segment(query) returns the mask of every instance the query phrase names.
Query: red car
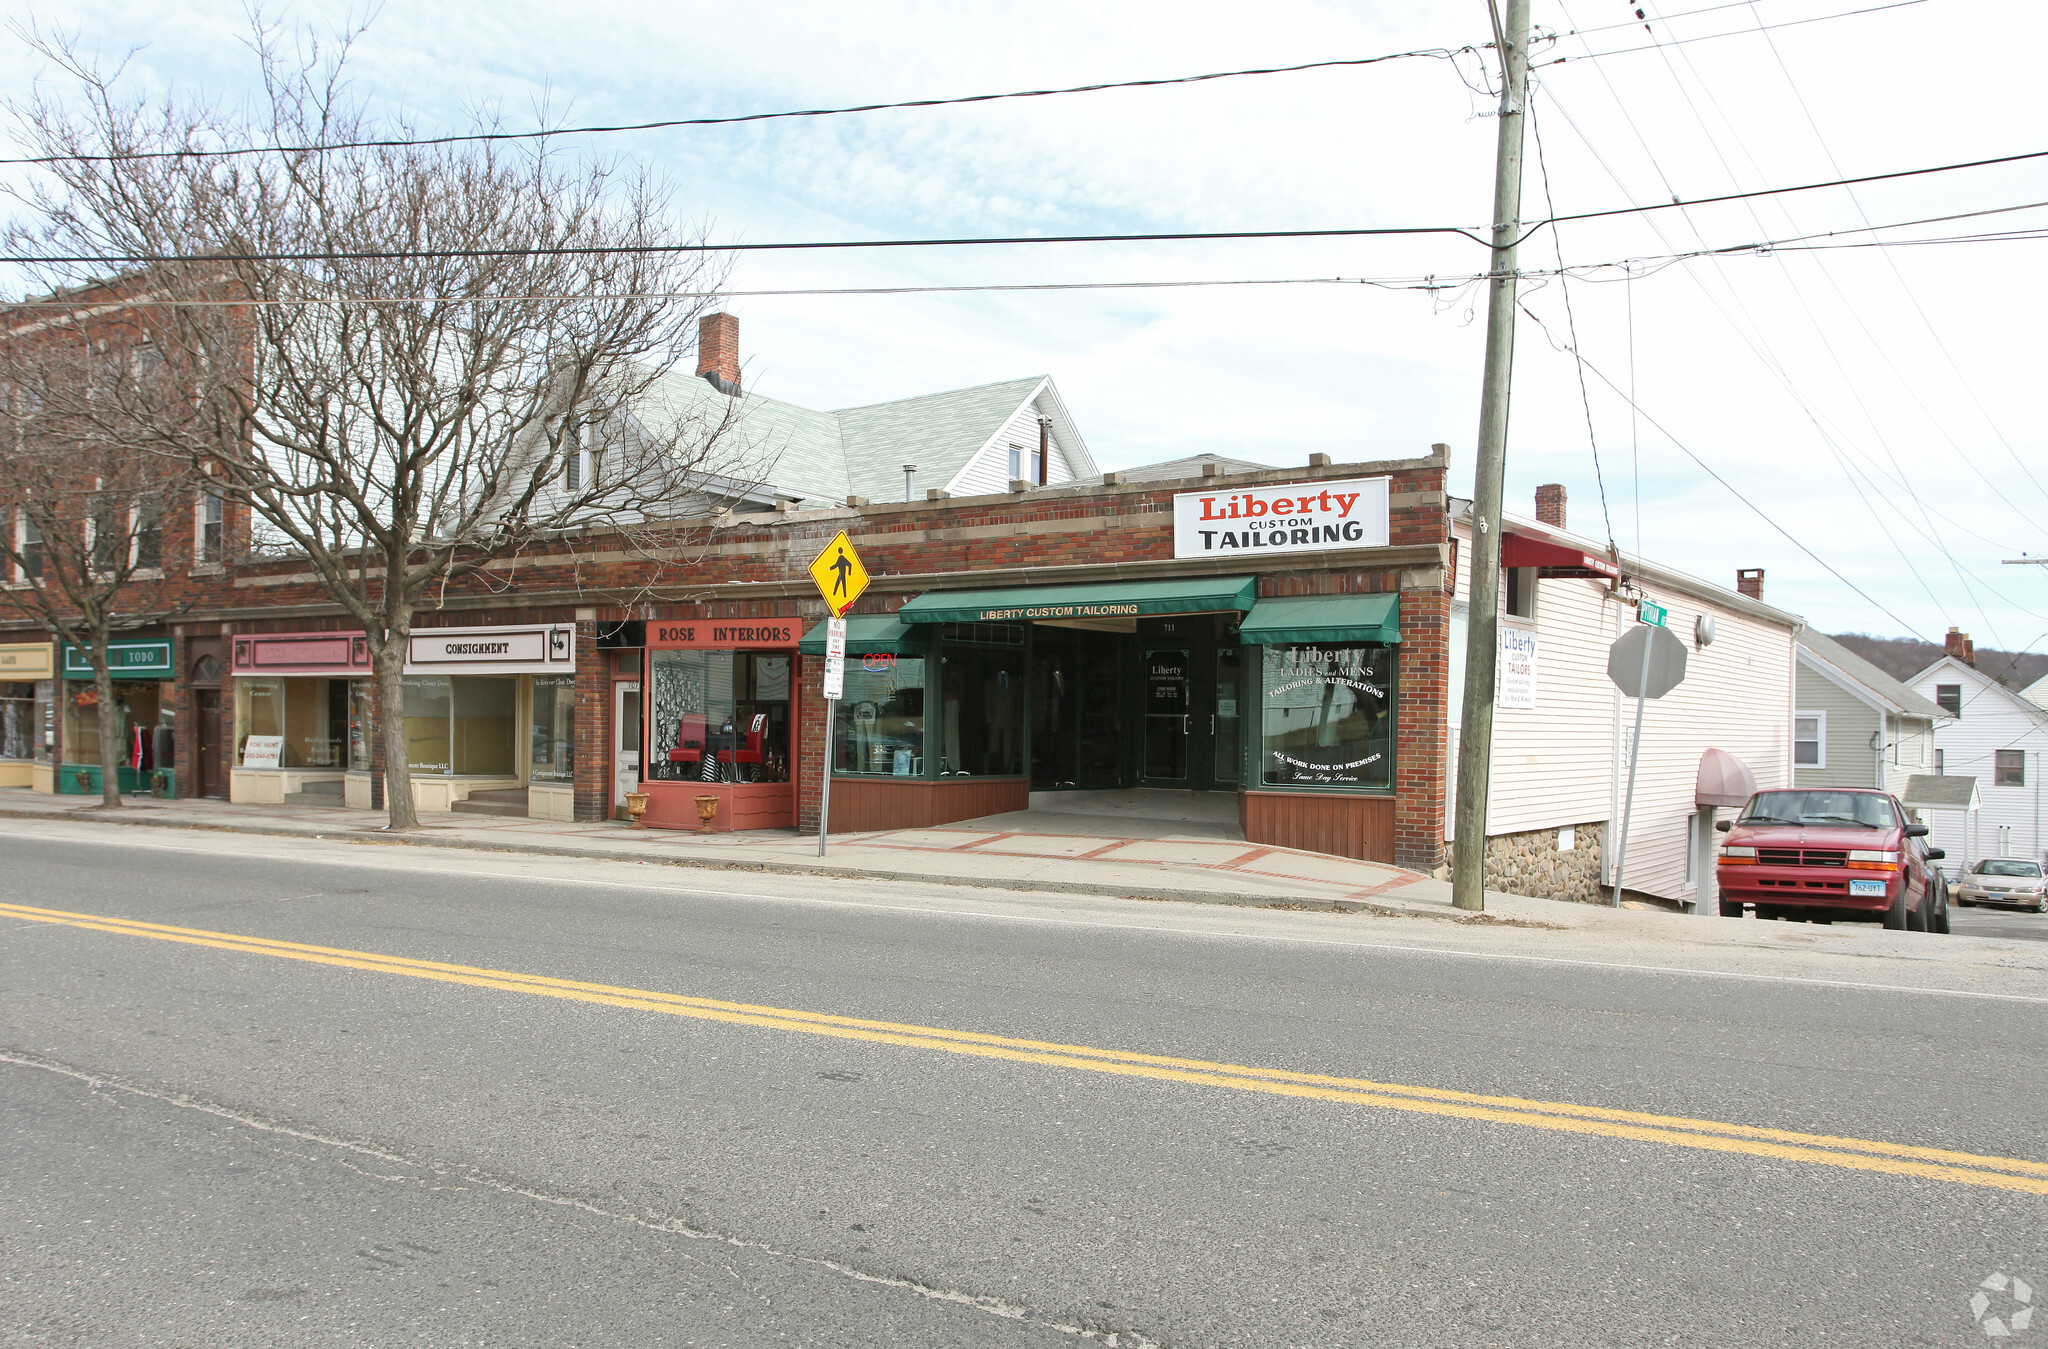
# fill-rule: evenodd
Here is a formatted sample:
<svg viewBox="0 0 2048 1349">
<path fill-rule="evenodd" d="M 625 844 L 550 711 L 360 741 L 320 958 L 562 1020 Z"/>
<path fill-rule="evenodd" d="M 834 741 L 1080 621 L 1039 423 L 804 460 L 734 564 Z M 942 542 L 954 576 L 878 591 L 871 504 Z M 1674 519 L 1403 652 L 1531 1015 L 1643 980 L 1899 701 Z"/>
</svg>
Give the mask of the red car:
<svg viewBox="0 0 2048 1349">
<path fill-rule="evenodd" d="M 1927 825 L 1911 823 L 1897 798 L 1879 790 L 1826 788 L 1763 791 L 1752 796 L 1737 819 L 1716 826 L 1728 835 L 1717 861 L 1721 916 L 1742 917 L 1744 905 L 1754 905 L 1758 917 L 1828 923 L 1838 919 L 1882 922 L 1887 929 L 1948 932 L 1946 888 L 1938 872 L 1927 864 L 1945 854 L 1920 842 L 1929 832 Z"/>
</svg>

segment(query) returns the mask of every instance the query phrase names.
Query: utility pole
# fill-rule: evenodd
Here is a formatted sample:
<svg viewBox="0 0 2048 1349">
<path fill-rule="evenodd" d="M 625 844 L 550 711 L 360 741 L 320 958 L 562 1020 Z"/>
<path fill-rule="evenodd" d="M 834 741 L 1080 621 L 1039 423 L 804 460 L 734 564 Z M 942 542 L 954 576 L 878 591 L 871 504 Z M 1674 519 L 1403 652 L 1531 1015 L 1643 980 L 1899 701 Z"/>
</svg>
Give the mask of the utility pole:
<svg viewBox="0 0 2048 1349">
<path fill-rule="evenodd" d="M 1498 602 L 1505 459 L 1517 297 L 1516 276 L 1526 95 L 1529 0 L 1505 0 L 1505 25 L 1494 0 L 1488 0 L 1503 71 L 1503 92 L 1499 115 L 1487 332 L 1475 478 L 1474 521 L 1465 681 L 1460 739 L 1452 878 L 1454 906 L 1471 911 L 1484 909 L 1484 862 L 1498 650 Z"/>
</svg>

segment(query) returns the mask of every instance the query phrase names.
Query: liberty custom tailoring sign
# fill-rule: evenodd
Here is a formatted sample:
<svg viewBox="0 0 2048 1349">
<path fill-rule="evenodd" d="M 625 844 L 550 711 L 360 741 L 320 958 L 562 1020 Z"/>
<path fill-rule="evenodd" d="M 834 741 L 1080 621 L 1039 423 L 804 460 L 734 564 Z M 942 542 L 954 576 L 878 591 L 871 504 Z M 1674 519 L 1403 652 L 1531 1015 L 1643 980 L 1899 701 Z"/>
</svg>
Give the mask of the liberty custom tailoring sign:
<svg viewBox="0 0 2048 1349">
<path fill-rule="evenodd" d="M 1175 558 L 1185 558 L 1386 546 L 1389 539 L 1389 478 L 1379 477 L 1183 493 L 1174 496 Z"/>
</svg>

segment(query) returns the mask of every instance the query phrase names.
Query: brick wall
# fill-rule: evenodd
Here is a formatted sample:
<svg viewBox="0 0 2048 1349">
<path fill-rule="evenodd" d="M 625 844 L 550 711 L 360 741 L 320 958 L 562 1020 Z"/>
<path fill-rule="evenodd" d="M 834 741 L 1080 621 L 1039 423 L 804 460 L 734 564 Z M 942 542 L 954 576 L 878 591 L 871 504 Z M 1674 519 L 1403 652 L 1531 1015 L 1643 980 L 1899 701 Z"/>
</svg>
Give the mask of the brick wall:
<svg viewBox="0 0 2048 1349">
<path fill-rule="evenodd" d="M 574 817 L 579 822 L 600 821 L 611 815 L 614 766 L 612 716 L 613 651 L 596 647 L 597 622 L 585 620 L 576 623 L 576 725 L 574 735 Z"/>
</svg>

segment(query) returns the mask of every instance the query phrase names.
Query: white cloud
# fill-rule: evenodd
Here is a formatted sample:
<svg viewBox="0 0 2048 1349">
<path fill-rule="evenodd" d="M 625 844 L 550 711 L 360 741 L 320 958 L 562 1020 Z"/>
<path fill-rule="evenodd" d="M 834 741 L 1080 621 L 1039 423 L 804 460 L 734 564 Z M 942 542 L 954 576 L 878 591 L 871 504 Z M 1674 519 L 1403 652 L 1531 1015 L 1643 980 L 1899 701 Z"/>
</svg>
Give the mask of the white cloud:
<svg viewBox="0 0 2048 1349">
<path fill-rule="evenodd" d="M 2048 483 L 2032 388 L 2039 382 L 2040 242 L 1719 258 L 1570 291 L 1582 350 L 1653 416 L 1815 552 L 1926 636 L 1956 622 L 1987 644 L 2021 645 L 2048 625 L 2048 574 L 1998 560 L 2047 549 L 2048 501 L 2015 460 Z M 1478 224 L 1489 216 L 1494 122 L 1449 63 L 1423 61 L 1149 90 L 621 136 L 593 143 L 671 174 L 681 215 L 731 240 Z M 753 387 L 805 404 L 842 406 L 1036 373 L 1054 374 L 1105 466 L 1211 450 L 1287 465 L 1314 452 L 1381 458 L 1448 441 L 1459 481 L 1470 483 L 1484 296 L 1335 287 L 735 300 Z M 478 104 L 519 125 L 542 98 L 580 122 L 714 115 L 1155 76 L 1487 42 L 1482 12 L 1467 4 L 1033 5 L 619 3 L 388 7 L 358 53 L 359 88 L 426 127 L 458 127 Z M 2034 19 L 2031 5 L 1991 0 L 1962 9 L 1929 5 L 1788 29 L 1649 52 L 1541 67 L 1538 110 L 1553 200 L 1566 213 L 1887 170 L 2040 148 L 2031 85 L 1997 76 L 1996 54 Z M 1456 237 L 745 255 L 736 289 L 1213 277 L 1460 276 L 1484 269 L 1485 251 Z M 1772 596 L 1827 630 L 1902 626 L 1807 559 L 1595 380 L 1589 395 L 1615 533 L 1663 560 L 1725 582 L 1737 566 L 1765 566 Z M 109 51 L 146 42 L 131 71 L 143 88 L 179 85 L 235 100 L 250 90 L 238 5 L 115 3 L 54 15 Z M 1519 340 L 1509 475 L 1511 505 L 1544 480 L 1568 483 L 1575 527 L 1604 534 L 1574 363 L 1525 320 Z M 1566 259 L 1593 262 L 1862 225 L 1857 201 L 1834 191 L 1560 226 Z M 2048 169 L 2025 165 L 1866 186 L 1860 208 L 1884 221 L 2048 199 Z M 1822 0 L 1775 0 L 1659 27 L 1686 36 L 1836 12 Z M 1537 0 L 1539 23 L 1612 23 L 1619 11 L 1584 0 Z M 1561 339 L 1564 291 L 1555 282 L 1529 293 L 1527 304 Z M 37 67 L 18 49 L 0 54 L 0 75 L 18 89 Z M 1551 264 L 1554 235 L 1539 231 L 1523 249 L 1525 269 Z M 1542 214 L 1543 184 L 1531 142 L 1525 215 Z M 1648 37 L 1632 25 L 1593 37 L 1604 48 L 1640 46 Z M 2008 229 L 2043 221 L 2039 211 L 1946 228 Z M 339 5 L 301 4 L 296 17 L 339 16 Z"/>
</svg>

